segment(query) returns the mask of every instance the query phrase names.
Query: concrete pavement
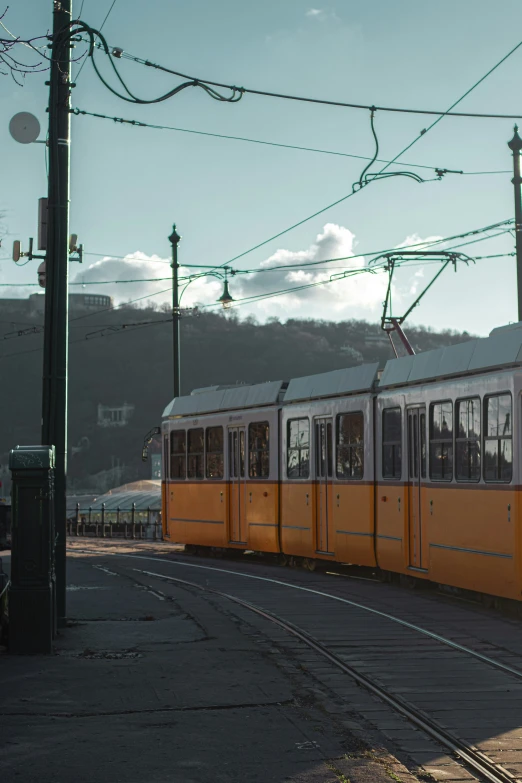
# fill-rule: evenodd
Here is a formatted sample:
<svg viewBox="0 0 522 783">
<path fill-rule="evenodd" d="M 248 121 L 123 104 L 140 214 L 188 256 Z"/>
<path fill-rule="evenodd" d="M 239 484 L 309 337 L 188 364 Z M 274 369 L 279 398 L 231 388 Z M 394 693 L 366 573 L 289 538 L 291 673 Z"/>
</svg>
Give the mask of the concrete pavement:
<svg viewBox="0 0 522 783">
<path fill-rule="evenodd" d="M 56 641 L 55 655 L 27 657 L 0 656 L 0 780 L 4 783 L 91 783 L 95 782 L 126 783 L 283 783 L 332 783 L 336 781 L 390 783 L 390 777 L 409 783 L 415 779 L 395 760 L 361 740 L 361 731 L 351 732 L 336 717 L 300 667 L 284 659 L 270 641 L 270 624 L 260 629 L 234 614 L 225 600 L 169 584 L 148 580 L 127 564 L 105 557 L 101 548 L 93 557 L 71 552 L 68 561 L 68 614 L 73 620 Z"/>
</svg>

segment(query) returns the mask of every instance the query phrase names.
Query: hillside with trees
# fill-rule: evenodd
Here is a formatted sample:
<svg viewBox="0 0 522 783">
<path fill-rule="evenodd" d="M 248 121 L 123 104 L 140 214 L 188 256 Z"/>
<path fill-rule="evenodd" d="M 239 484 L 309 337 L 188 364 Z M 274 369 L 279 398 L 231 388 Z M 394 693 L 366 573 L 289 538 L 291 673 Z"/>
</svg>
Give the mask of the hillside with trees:
<svg viewBox="0 0 522 783">
<path fill-rule="evenodd" d="M 169 312 L 126 306 L 111 311 L 93 312 L 70 308 L 69 391 L 69 482 L 71 489 L 100 491 L 116 484 L 150 477 L 150 466 L 141 462 L 141 447 L 145 433 L 160 422 L 162 412 L 172 397 L 172 329 Z M 282 380 L 377 361 L 383 366 L 392 355 L 389 341 L 377 325 L 361 321 L 332 322 L 300 319 L 272 319 L 262 324 L 251 318 L 240 320 L 233 311 L 226 313 L 203 313 L 197 317 L 183 317 L 181 324 L 182 391 L 189 394 L 192 389 L 216 384 L 255 383 L 271 380 Z M 7 463 L 8 452 L 14 445 L 39 443 L 40 438 L 42 354 L 42 333 L 26 333 L 42 324 L 42 314 L 31 311 L 28 300 L 2 300 L 0 304 L 2 382 L 0 386 L 0 466 Z M 417 352 L 468 340 L 471 335 L 447 331 L 440 333 L 416 327 L 406 331 Z M 121 408 L 126 404 L 130 412 L 127 422 L 100 421 L 99 405 L 111 410 Z"/>
</svg>

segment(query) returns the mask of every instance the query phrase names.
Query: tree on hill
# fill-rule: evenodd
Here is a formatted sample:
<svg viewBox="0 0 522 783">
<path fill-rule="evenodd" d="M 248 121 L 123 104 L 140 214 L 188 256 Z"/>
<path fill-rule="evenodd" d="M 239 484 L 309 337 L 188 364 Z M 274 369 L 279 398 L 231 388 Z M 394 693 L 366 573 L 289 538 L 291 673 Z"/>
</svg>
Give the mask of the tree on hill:
<svg viewBox="0 0 522 783">
<path fill-rule="evenodd" d="M 141 463 L 141 447 L 145 433 L 160 421 L 162 412 L 172 398 L 172 327 L 169 313 L 159 309 L 124 306 L 119 309 L 87 315 L 70 308 L 69 390 L 69 483 L 78 490 L 92 486 L 94 476 L 106 470 L 108 483 L 117 475 L 123 482 L 149 477 L 150 467 Z M 389 343 L 377 325 L 362 321 L 331 322 L 308 319 L 270 320 L 262 324 L 251 318 L 241 320 L 233 313 L 203 312 L 200 316 L 183 318 L 181 324 L 182 393 L 187 394 L 193 389 L 216 384 L 255 383 L 271 380 L 282 380 L 377 361 L 383 366 L 392 355 Z M 42 353 L 42 333 L 26 334 L 18 338 L 17 333 L 41 325 L 43 316 L 32 311 L 25 300 L 3 300 L 0 334 L 14 336 L 2 342 L 1 354 L 3 382 L 0 386 L 0 465 L 6 462 L 9 449 L 16 445 L 39 443 L 40 438 Z M 420 327 L 408 328 L 409 337 L 417 352 L 469 339 L 469 335 L 447 331 L 439 333 Z M 109 426 L 100 425 L 98 405 L 115 410 L 125 405 L 134 407 L 127 423 L 110 422 Z"/>
</svg>

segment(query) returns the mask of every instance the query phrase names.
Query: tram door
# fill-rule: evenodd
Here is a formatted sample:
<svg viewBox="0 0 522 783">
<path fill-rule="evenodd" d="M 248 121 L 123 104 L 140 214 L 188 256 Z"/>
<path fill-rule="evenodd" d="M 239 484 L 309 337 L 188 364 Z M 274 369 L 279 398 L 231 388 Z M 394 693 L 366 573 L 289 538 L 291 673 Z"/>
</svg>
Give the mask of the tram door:
<svg viewBox="0 0 522 783">
<path fill-rule="evenodd" d="M 408 422 L 408 470 L 409 474 L 408 493 L 409 555 L 409 566 L 423 569 L 422 551 L 421 482 L 426 476 L 426 409 L 423 407 L 409 408 L 407 412 Z"/>
<path fill-rule="evenodd" d="M 246 436 L 245 427 L 233 427 L 228 429 L 228 469 L 229 491 L 229 529 L 230 541 L 246 543 L 246 481 L 245 472 Z"/>
<path fill-rule="evenodd" d="M 316 480 L 317 484 L 316 491 L 316 538 L 317 552 L 330 552 L 329 543 L 329 525 L 333 512 L 333 493 L 332 482 L 333 460 L 332 418 L 315 419 L 315 428 Z"/>
</svg>

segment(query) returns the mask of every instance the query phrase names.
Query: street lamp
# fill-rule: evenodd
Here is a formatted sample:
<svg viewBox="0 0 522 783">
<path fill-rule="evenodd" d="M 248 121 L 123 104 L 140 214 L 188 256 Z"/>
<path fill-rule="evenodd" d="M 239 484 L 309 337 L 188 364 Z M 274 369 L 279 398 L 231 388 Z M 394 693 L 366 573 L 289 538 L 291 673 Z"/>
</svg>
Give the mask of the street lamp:
<svg viewBox="0 0 522 783">
<path fill-rule="evenodd" d="M 181 237 L 177 232 L 174 224 L 172 233 L 169 237 L 172 249 L 172 264 L 171 262 L 173 289 L 173 358 L 174 380 L 174 397 L 179 397 L 181 393 L 181 368 L 180 319 L 181 315 L 180 306 L 183 295 L 188 286 L 197 279 L 207 276 L 213 276 L 224 280 L 224 287 L 223 294 L 217 301 L 221 303 L 226 310 L 234 300 L 229 291 L 227 275 L 230 270 L 227 266 L 223 268 L 224 275 L 211 268 L 206 272 L 192 276 L 180 292 L 179 287 L 179 278 L 178 247 Z M 199 267 L 207 269 L 209 267 Z"/>
<path fill-rule="evenodd" d="M 229 309 L 234 300 L 229 291 L 228 285 L 228 281 L 227 276 L 228 270 L 229 269 L 225 268 L 225 272 L 224 287 L 223 293 L 217 301 L 221 303 L 224 309 Z"/>
</svg>

